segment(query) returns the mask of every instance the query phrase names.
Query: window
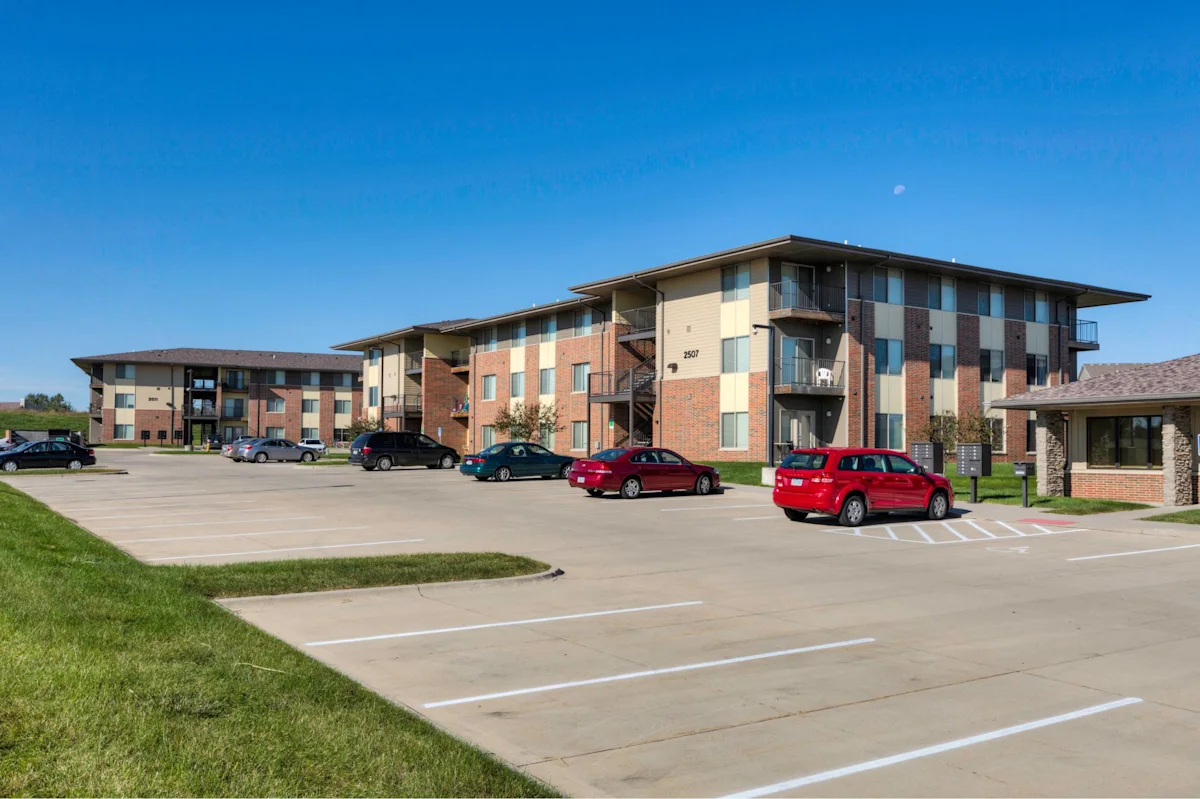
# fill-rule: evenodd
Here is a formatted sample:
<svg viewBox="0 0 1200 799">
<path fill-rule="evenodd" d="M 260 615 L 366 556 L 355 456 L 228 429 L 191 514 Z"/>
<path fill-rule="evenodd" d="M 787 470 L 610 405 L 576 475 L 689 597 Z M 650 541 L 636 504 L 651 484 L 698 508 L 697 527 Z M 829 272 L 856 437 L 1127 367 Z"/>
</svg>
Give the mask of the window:
<svg viewBox="0 0 1200 799">
<path fill-rule="evenodd" d="M 514 323 L 512 328 L 511 343 L 511 347 L 518 347 L 525 346 L 526 340 L 526 322 L 524 320 Z"/>
<path fill-rule="evenodd" d="M 228 387 L 233 390 L 241 390 L 245 388 L 245 373 L 242 371 L 226 371 L 225 376 L 225 382 Z"/>
<path fill-rule="evenodd" d="M 875 341 L 875 374 L 880 375 L 902 375 L 903 363 L 902 341 L 897 340 L 877 339 Z"/>
<path fill-rule="evenodd" d="M 1046 292 L 1025 290 L 1024 295 L 1024 315 L 1025 321 L 1047 323 L 1048 321 L 1048 297 Z"/>
<path fill-rule="evenodd" d="M 319 400 L 315 399 L 302 399 L 302 413 L 319 413 Z"/>
<path fill-rule="evenodd" d="M 319 439 L 320 437 L 318 428 L 301 428 L 301 439 Z"/>
<path fill-rule="evenodd" d="M 588 422 L 584 421 L 576 421 L 571 424 L 572 435 L 571 446 L 571 450 L 582 450 L 586 451 L 588 448 Z"/>
<path fill-rule="evenodd" d="M 1026 423 L 1026 452 L 1031 453 L 1036 452 L 1036 430 L 1037 426 L 1035 417 L 1029 417 Z"/>
<path fill-rule="evenodd" d="M 422 447 L 428 449 L 439 447 L 439 443 L 428 436 L 422 434 L 418 434 L 414 436 L 416 446 Z"/>
<path fill-rule="evenodd" d="M 750 273 L 749 264 L 741 264 L 722 268 L 721 274 L 722 302 L 730 302 L 749 299 Z"/>
<path fill-rule="evenodd" d="M 352 387 L 353 375 L 350 373 L 338 373 L 335 377 L 335 386 L 346 387 Z"/>
<path fill-rule="evenodd" d="M 720 413 L 720 449 L 748 449 L 748 430 L 749 414 L 744 412 L 738 413 Z"/>
<path fill-rule="evenodd" d="M 980 378 L 982 383 L 1003 383 L 1004 369 L 1004 354 L 1002 350 L 980 350 Z"/>
<path fill-rule="evenodd" d="M 336 442 L 344 442 L 348 440 L 348 429 L 344 428 L 335 428 L 333 432 L 334 440 Z"/>
<path fill-rule="evenodd" d="M 588 309 L 576 310 L 574 314 L 574 322 L 575 334 L 578 336 L 592 335 L 592 311 Z"/>
<path fill-rule="evenodd" d="M 930 378 L 954 379 L 956 368 L 956 348 L 951 345 L 931 344 L 930 349 Z"/>
<path fill-rule="evenodd" d="M 246 416 L 244 400 L 239 399 L 223 399 L 222 406 L 222 416 L 229 418 L 241 418 Z"/>
<path fill-rule="evenodd" d="M 369 361 L 371 366 L 376 366 L 380 364 L 382 354 L 380 349 L 372 348 L 369 351 Z"/>
<path fill-rule="evenodd" d="M 550 450 L 554 450 L 556 443 L 556 430 L 552 427 L 544 427 L 540 432 L 540 440 L 543 445 Z"/>
<path fill-rule="evenodd" d="M 1162 416 L 1134 416 L 1130 417 L 1098 417 L 1087 419 L 1087 450 L 1089 467 L 1129 468 L 1162 468 Z"/>
<path fill-rule="evenodd" d="M 351 400 L 338 400 L 334 399 L 334 414 L 351 414 Z"/>
<path fill-rule="evenodd" d="M 1000 318 L 1004 317 L 1004 291 L 1002 286 L 982 283 L 979 287 L 978 300 L 978 315 Z"/>
<path fill-rule="evenodd" d="M 1001 453 L 1006 451 L 1006 445 L 1004 423 L 1004 419 L 998 418 L 986 417 L 985 421 L 991 431 L 991 443 L 994 452 Z"/>
<path fill-rule="evenodd" d="M 266 410 L 269 413 L 281 413 L 285 412 L 285 402 L 284 398 L 274 397 L 268 399 Z"/>
<path fill-rule="evenodd" d="M 270 385 L 284 385 L 286 382 L 286 376 L 284 371 L 280 370 L 268 370 L 266 373 L 266 383 Z"/>
<path fill-rule="evenodd" d="M 480 429 L 480 447 L 485 448 L 494 446 L 495 442 L 495 428 L 491 425 L 483 425 Z"/>
<path fill-rule="evenodd" d="M 510 396 L 513 398 L 523 399 L 525 392 L 525 374 L 522 370 L 521 372 L 512 372 L 510 375 Z"/>
<path fill-rule="evenodd" d="M 930 276 L 928 284 L 928 307 L 932 309 L 939 309 L 945 311 L 956 311 L 956 284 L 953 278 Z"/>
<path fill-rule="evenodd" d="M 266 438 L 273 439 L 280 439 L 284 437 L 284 428 L 280 427 L 266 427 Z"/>
<path fill-rule="evenodd" d="M 845 456 L 840 460 L 838 468 L 841 471 L 874 472 L 885 472 L 884 460 L 884 456 L 877 454 L 861 454 L 863 455 Z"/>
<path fill-rule="evenodd" d="M 900 474 L 917 474 L 919 470 L 916 465 L 904 457 L 890 454 L 886 456 L 889 472 Z"/>
<path fill-rule="evenodd" d="M 135 379 L 136 375 L 136 367 L 132 364 L 116 364 L 116 377 L 119 379 Z"/>
<path fill-rule="evenodd" d="M 1043 355 L 1026 354 L 1027 386 L 1046 386 L 1048 382 L 1048 357 Z"/>
<path fill-rule="evenodd" d="M 588 389 L 588 384 L 590 372 L 590 363 L 581 363 L 572 365 L 572 392 L 586 392 Z"/>
<path fill-rule="evenodd" d="M 301 375 L 301 381 L 302 385 L 316 386 L 320 385 L 320 372 L 303 372 Z"/>
<path fill-rule="evenodd" d="M 794 452 L 788 454 L 781 463 L 781 468 L 818 471 L 824 469 L 828 456 L 824 454 L 799 452 Z"/>
<path fill-rule="evenodd" d="M 876 413 L 875 418 L 876 422 L 875 447 L 902 451 L 904 447 L 903 442 L 903 414 L 880 414 Z"/>
<path fill-rule="evenodd" d="M 557 317 L 552 315 L 540 319 L 540 340 L 543 342 L 552 342 L 557 340 Z"/>
<path fill-rule="evenodd" d="M 677 465 L 682 465 L 683 461 L 679 456 L 672 452 L 664 450 L 658 450 L 659 461 L 664 464 Z"/>
<path fill-rule="evenodd" d="M 902 270 L 878 267 L 874 269 L 873 290 L 874 301 L 891 304 L 903 305 L 903 275 Z"/>
<path fill-rule="evenodd" d="M 117 393 L 115 396 L 115 408 L 135 408 L 135 395 L 131 393 Z"/>
<path fill-rule="evenodd" d="M 493 326 L 484 331 L 482 335 L 480 349 L 484 352 L 489 352 L 496 351 L 498 347 L 498 331 L 497 327 Z"/>
<path fill-rule="evenodd" d="M 721 339 L 722 353 L 721 369 L 722 373 L 740 373 L 749 371 L 749 335 L 740 337 Z"/>
<path fill-rule="evenodd" d="M 486 401 L 495 400 L 496 396 L 496 375 L 483 375 L 482 384 L 482 399 Z"/>
<path fill-rule="evenodd" d="M 554 368 L 544 368 L 539 371 L 539 394 L 546 395 L 555 393 L 555 372 Z"/>
<path fill-rule="evenodd" d="M 115 440 L 133 440 L 133 425 L 127 424 L 116 424 L 114 427 L 114 431 L 113 436 Z"/>
<path fill-rule="evenodd" d="M 371 386 L 368 390 L 368 401 L 369 407 L 379 407 L 379 386 Z"/>
</svg>

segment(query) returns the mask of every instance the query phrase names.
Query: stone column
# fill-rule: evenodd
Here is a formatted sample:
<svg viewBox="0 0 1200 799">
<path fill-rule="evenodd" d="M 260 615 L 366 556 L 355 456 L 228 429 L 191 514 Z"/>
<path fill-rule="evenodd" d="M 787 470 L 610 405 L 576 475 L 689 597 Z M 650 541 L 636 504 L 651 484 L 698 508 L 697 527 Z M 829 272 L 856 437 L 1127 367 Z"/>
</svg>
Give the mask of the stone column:
<svg viewBox="0 0 1200 799">
<path fill-rule="evenodd" d="M 1163 455 L 1163 484 L 1164 504 L 1168 506 L 1186 505 L 1195 504 L 1193 486 L 1193 468 L 1194 460 L 1192 442 L 1191 408 L 1187 406 L 1165 406 L 1163 410 L 1162 441 Z"/>
<path fill-rule="evenodd" d="M 1064 496 L 1065 480 L 1066 456 L 1064 442 L 1064 426 L 1062 410 L 1038 410 L 1036 422 L 1037 476 L 1037 494 L 1043 496 Z"/>
</svg>

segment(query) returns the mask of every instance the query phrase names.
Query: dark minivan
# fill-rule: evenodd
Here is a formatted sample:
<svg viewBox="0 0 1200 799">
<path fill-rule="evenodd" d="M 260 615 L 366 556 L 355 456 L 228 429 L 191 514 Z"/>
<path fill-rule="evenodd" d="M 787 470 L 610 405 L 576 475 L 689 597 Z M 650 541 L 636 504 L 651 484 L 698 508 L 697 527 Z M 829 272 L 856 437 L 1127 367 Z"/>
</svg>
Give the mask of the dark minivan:
<svg viewBox="0 0 1200 799">
<path fill-rule="evenodd" d="M 429 468 L 453 469 L 461 457 L 454 449 L 443 445 L 425 435 L 412 432 L 374 432 L 361 434 L 352 442 L 348 463 L 360 465 L 367 471 L 375 470 L 388 471 L 394 466 L 425 466 Z"/>
</svg>

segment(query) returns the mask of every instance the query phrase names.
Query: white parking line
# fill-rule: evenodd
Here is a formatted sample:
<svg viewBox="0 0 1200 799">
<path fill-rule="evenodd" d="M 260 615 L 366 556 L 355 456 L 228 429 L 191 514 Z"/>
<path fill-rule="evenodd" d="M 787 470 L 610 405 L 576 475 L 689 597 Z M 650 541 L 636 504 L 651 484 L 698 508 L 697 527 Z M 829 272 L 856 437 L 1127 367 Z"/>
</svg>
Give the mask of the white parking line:
<svg viewBox="0 0 1200 799">
<path fill-rule="evenodd" d="M 340 548 L 346 548 L 421 542 L 426 539 L 409 539 L 405 540 L 396 540 L 334 545 L 286 548 L 254 551 L 245 551 L 237 552 L 150 558 L 145 560 L 151 562 L 198 559 L 263 554 L 270 554 L 286 552 Z"/>
<path fill-rule="evenodd" d="M 1023 533 L 1018 530 L 1010 525 L 1002 521 L 996 520 L 996 523 L 1006 528 L 1011 531 L 1018 536 L 1024 536 L 1028 534 Z"/>
<path fill-rule="evenodd" d="M 997 536 L 987 530 L 972 520 L 966 520 L 966 522 L 980 532 L 987 536 L 992 538 L 996 538 Z"/>
<path fill-rule="evenodd" d="M 885 526 L 884 530 L 885 529 L 889 536 L 893 540 L 899 540 L 894 530 L 889 526 Z M 917 531 L 924 535 L 924 533 L 917 525 L 913 525 Z"/>
<path fill-rule="evenodd" d="M 305 520 L 325 517 L 319 516 L 302 516 L 298 517 L 288 517 L 264 519 L 239 519 L 193 522 L 155 524 L 151 525 L 143 525 L 104 527 L 100 528 L 98 532 L 106 532 L 124 530 L 149 529 L 177 527 L 200 526 L 234 524 L 254 524 L 266 521 L 274 522 L 283 521 Z"/>
<path fill-rule="evenodd" d="M 304 645 L 312 647 L 420 636 L 468 631 L 490 628 L 536 624 L 557 621 L 581 619 L 698 605 L 703 604 L 700 600 L 676 603 L 575 614 L 568 615 L 491 623 L 399 633 L 377 635 L 354 638 L 309 642 Z"/>
<path fill-rule="evenodd" d="M 917 531 L 927 543 L 932 544 L 936 541 L 927 533 L 923 529 L 916 525 L 914 527 Z"/>
<path fill-rule="evenodd" d="M 1068 558 L 1067 561 L 1080 561 L 1118 557 L 1134 555 L 1151 554 L 1160 552 L 1182 550 L 1190 549 L 1200 547 L 1200 544 L 1193 544 L 1153 549 L 1115 553 Z"/>
<path fill-rule="evenodd" d="M 942 522 L 942 526 L 946 528 L 949 532 L 960 540 L 966 541 L 971 539 L 961 534 L 946 522 Z M 913 526 L 919 531 L 921 531 L 920 525 L 914 524 Z"/>
<path fill-rule="evenodd" d="M 1126 706 L 1142 702 L 1141 698 L 1129 697 L 1063 714 L 996 730 L 862 763 L 773 784 L 730 795 L 725 799 L 752 799 L 792 790 L 818 783 L 877 769 L 982 743 L 1082 718 Z"/>
<path fill-rule="evenodd" d="M 761 508 L 768 507 L 775 507 L 774 505 L 766 504 L 726 505 L 712 504 L 714 505 L 688 507 L 686 508 L 670 508 L 660 509 L 660 512 L 678 512 L 701 511 L 709 511 L 717 509 Z"/>
<path fill-rule="evenodd" d="M 124 514 L 120 515 L 91 517 L 80 520 L 87 523 L 103 520 L 121 519 L 154 518 L 163 514 L 143 514 L 129 515 Z M 208 509 L 191 511 L 174 511 L 170 512 L 170 516 L 181 516 L 213 513 Z M 287 509 L 283 507 L 267 507 L 265 508 L 259 508 L 239 509 L 236 513 L 275 511 Z"/>
<path fill-rule="evenodd" d="M 765 653 L 667 668 L 628 673 L 593 679 L 546 685 L 495 693 L 427 703 L 422 706 L 427 709 L 557 690 L 695 670 L 735 664 L 804 653 L 864 644 L 874 642 L 874 638 L 863 638 L 813 646 Z"/>
<path fill-rule="evenodd" d="M 247 537 L 256 537 L 283 534 L 291 534 L 368 529 L 369 526 L 354 526 L 346 527 L 299 529 L 262 532 L 244 532 L 233 534 L 207 535 L 120 540 L 113 542 L 120 544 L 158 542 L 188 540 L 196 540 Z"/>
<path fill-rule="evenodd" d="M 253 499 L 245 500 L 221 501 L 200 501 L 152 505 L 140 505 L 140 509 L 153 509 L 160 508 L 208 506 L 215 505 L 247 504 L 259 501 Z M 114 509 L 111 505 L 100 506 L 71 508 L 56 508 L 57 511 L 63 514 L 91 510 L 101 510 L 110 511 Z M 119 497 L 110 501 L 123 501 Z"/>
</svg>

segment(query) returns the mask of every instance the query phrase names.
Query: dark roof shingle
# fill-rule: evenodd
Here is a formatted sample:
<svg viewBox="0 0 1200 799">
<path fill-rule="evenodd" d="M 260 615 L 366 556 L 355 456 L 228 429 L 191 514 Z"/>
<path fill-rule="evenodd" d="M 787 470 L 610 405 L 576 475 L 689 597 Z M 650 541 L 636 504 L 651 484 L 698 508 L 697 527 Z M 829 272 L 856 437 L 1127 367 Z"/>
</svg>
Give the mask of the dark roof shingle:
<svg viewBox="0 0 1200 799">
<path fill-rule="evenodd" d="M 313 353 L 187 348 L 172 348 L 118 353 L 72 358 L 78 366 L 91 362 L 115 362 L 174 365 L 235 367 L 249 369 L 273 369 L 319 371 L 360 371 L 362 367 L 362 356 L 330 353 Z"/>
<path fill-rule="evenodd" d="M 1012 409 L 1034 409 L 1038 407 L 1064 407 L 1095 404 L 1200 400 L 1200 353 L 1168 361 L 1143 365 L 1117 371 L 1102 376 L 993 401 L 990 407 Z"/>
</svg>

